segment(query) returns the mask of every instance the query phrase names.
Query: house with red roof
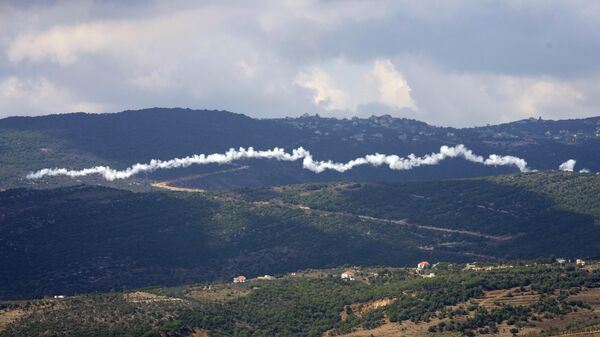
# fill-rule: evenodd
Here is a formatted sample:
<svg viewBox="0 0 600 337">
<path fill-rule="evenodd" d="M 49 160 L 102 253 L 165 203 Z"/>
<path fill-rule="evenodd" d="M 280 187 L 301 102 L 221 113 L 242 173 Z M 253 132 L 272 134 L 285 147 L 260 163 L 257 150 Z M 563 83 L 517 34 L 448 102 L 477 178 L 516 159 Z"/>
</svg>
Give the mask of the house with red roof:
<svg viewBox="0 0 600 337">
<path fill-rule="evenodd" d="M 244 275 L 240 275 L 238 276 L 233 278 L 233 283 L 245 283 L 246 281 L 246 277 Z"/>
<path fill-rule="evenodd" d="M 349 270 L 347 270 L 341 274 L 341 279 L 343 280 L 347 280 L 351 281 L 354 280 L 354 272 Z"/>
<path fill-rule="evenodd" d="M 423 262 L 419 262 L 417 266 L 417 271 L 422 271 L 429 268 L 430 267 L 430 263 L 427 261 L 421 261 Z"/>
</svg>

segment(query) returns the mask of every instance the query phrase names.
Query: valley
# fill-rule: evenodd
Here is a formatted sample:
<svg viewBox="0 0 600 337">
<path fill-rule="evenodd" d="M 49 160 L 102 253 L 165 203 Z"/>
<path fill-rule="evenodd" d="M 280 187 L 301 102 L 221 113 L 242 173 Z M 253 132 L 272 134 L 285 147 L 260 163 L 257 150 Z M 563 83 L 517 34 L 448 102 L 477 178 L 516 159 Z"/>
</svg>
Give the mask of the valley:
<svg viewBox="0 0 600 337">
<path fill-rule="evenodd" d="M 600 1 L 522 1 L 298 0 L 270 1 L 0 0 L 0 337 L 600 337 Z"/>
<path fill-rule="evenodd" d="M 424 259 L 457 262 L 518 260 L 553 256 L 595 258 L 599 240 L 597 225 L 600 218 L 599 179 L 597 175 L 569 173 L 533 173 L 461 180 L 400 183 L 323 183 L 279 186 L 270 188 L 206 191 L 186 190 L 170 191 L 158 188 L 141 192 L 86 185 L 39 190 L 14 188 L 0 193 L 0 219 L 1 277 L 0 298 L 42 297 L 52 293 L 74 294 L 92 291 L 123 290 L 156 284 L 173 285 L 230 278 L 236 272 L 252 275 L 288 272 L 303 268 L 321 268 L 340 264 L 405 266 Z"/>
<path fill-rule="evenodd" d="M 597 262 L 581 265 L 567 261 L 597 261 L 600 247 L 600 187 L 597 118 L 562 121 L 526 120 L 501 125 L 464 129 L 434 127 L 418 121 L 387 117 L 344 120 L 308 116 L 284 119 L 257 119 L 221 111 L 178 109 L 153 109 L 108 115 L 73 114 L 0 120 L 0 297 L 0 336 L 156 336 L 167 337 L 213 336 L 464 336 L 487 335 L 513 336 L 592 335 L 600 328 L 600 290 Z M 438 151 L 440 146 L 464 144 L 482 155 L 497 153 L 527 158 L 528 164 L 540 171 L 522 172 L 510 167 L 479 166 L 458 158 L 401 172 L 382 167 L 360 167 L 344 173 L 306 171 L 300 163 L 251 159 L 235 163 L 194 166 L 139 174 L 128 179 L 108 181 L 99 176 L 25 178 L 27 173 L 45 167 L 74 169 L 102 165 L 121 170 L 137 162 L 185 156 L 196 153 L 214 153 L 249 144 L 261 149 L 306 147 L 319 160 L 343 161 L 374 152 L 423 155 Z M 593 172 L 564 172 L 555 169 L 570 156 L 577 158 L 576 168 L 588 168 Z M 145 121 L 133 130 L 123 127 L 143 113 Z M 431 268 L 417 271 L 412 267 L 421 261 L 434 261 Z"/>
</svg>

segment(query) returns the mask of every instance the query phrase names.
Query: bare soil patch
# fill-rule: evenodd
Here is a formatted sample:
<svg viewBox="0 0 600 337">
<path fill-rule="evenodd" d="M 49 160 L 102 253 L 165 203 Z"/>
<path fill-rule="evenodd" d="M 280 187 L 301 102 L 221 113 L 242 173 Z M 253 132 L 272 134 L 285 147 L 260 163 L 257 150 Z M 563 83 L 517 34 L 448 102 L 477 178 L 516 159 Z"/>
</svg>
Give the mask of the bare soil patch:
<svg viewBox="0 0 600 337">
<path fill-rule="evenodd" d="M 4 330 L 8 325 L 14 322 L 27 314 L 27 312 L 21 309 L 10 309 L 8 310 L 0 310 L 0 331 Z"/>
<path fill-rule="evenodd" d="M 153 302 L 176 301 L 182 301 L 182 299 L 178 298 L 163 296 L 147 292 L 137 291 L 138 292 L 129 293 L 122 295 L 128 302 L 137 303 L 149 303 Z"/>
<path fill-rule="evenodd" d="M 390 304 L 394 302 L 397 298 L 384 298 L 382 299 L 375 300 L 367 302 L 356 303 L 349 305 L 351 310 L 352 314 L 359 316 L 370 310 L 385 306 Z M 346 320 L 348 316 L 346 310 L 342 310 L 341 315 L 342 320 Z"/>
<path fill-rule="evenodd" d="M 190 291 L 187 295 L 195 300 L 201 301 L 216 302 L 224 302 L 238 298 L 246 296 L 250 293 L 250 290 L 238 287 L 231 285 L 233 286 L 221 287 L 212 287 L 196 288 Z"/>
</svg>

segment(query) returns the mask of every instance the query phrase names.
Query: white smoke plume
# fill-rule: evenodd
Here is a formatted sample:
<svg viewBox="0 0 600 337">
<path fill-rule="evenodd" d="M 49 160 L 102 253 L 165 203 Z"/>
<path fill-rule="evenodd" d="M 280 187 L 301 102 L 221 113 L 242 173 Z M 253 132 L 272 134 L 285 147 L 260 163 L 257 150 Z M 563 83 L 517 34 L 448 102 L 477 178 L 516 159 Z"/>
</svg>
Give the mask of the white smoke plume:
<svg viewBox="0 0 600 337">
<path fill-rule="evenodd" d="M 571 159 L 568 160 L 559 165 L 559 170 L 562 171 L 569 172 L 573 172 L 577 160 Z"/>
<path fill-rule="evenodd" d="M 301 147 L 293 150 L 290 154 L 280 147 L 265 151 L 255 150 L 251 147 L 247 148 L 231 149 L 225 153 L 199 154 L 182 158 L 177 158 L 165 161 L 154 159 L 145 164 L 136 164 L 124 170 L 116 170 L 106 166 L 100 166 L 78 170 L 71 170 L 64 168 L 47 168 L 28 174 L 27 179 L 37 179 L 47 176 L 59 176 L 78 177 L 97 174 L 109 181 L 117 179 L 125 179 L 143 172 L 151 172 L 157 170 L 187 167 L 192 165 L 225 164 L 240 160 L 253 158 L 258 159 L 272 159 L 291 162 L 302 159 L 303 168 L 319 174 L 326 170 L 333 170 L 339 172 L 344 172 L 363 165 L 371 165 L 376 167 L 386 165 L 393 170 L 409 170 L 420 166 L 435 165 L 448 158 L 461 158 L 474 163 L 489 166 L 515 166 L 522 172 L 531 172 L 525 160 L 512 156 L 501 156 L 493 154 L 486 158 L 475 154 L 462 144 L 453 147 L 441 146 L 439 153 L 432 153 L 421 157 L 411 154 L 406 157 L 400 157 L 396 155 L 387 155 L 378 153 L 357 158 L 344 163 L 329 161 L 315 161 L 309 151 Z"/>
</svg>

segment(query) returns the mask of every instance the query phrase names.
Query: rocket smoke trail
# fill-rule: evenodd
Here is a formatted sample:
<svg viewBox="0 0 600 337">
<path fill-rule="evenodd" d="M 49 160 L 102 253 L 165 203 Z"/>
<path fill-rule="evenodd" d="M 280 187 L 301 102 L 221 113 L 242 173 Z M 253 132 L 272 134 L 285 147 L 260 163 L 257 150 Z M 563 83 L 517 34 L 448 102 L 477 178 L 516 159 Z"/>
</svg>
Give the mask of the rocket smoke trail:
<svg viewBox="0 0 600 337">
<path fill-rule="evenodd" d="M 531 172 L 525 160 L 514 156 L 500 156 L 493 153 L 486 158 L 475 154 L 462 144 L 455 146 L 441 146 L 440 151 L 419 157 L 413 154 L 404 157 L 376 153 L 357 158 L 344 163 L 314 160 L 310 152 L 301 147 L 293 150 L 290 154 L 281 148 L 275 148 L 268 150 L 256 150 L 251 147 L 247 148 L 231 149 L 224 153 L 200 154 L 165 161 L 154 159 L 144 164 L 136 164 L 124 170 L 116 170 L 106 166 L 99 166 L 77 170 L 71 170 L 64 168 L 47 168 L 27 174 L 27 179 L 37 179 L 47 176 L 57 176 L 80 177 L 90 175 L 101 175 L 105 180 L 112 181 L 118 179 L 125 179 L 140 173 L 164 169 L 181 168 L 193 165 L 224 164 L 245 159 L 272 159 L 292 162 L 302 159 L 303 168 L 319 174 L 326 170 L 333 170 L 339 172 L 345 172 L 358 166 L 371 165 L 377 167 L 385 164 L 392 170 L 410 170 L 416 167 L 430 165 L 436 165 L 447 158 L 461 158 L 470 162 L 488 166 L 515 166 L 522 172 Z"/>
</svg>

